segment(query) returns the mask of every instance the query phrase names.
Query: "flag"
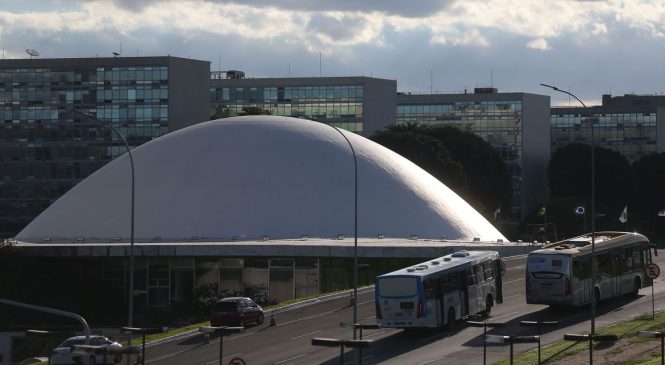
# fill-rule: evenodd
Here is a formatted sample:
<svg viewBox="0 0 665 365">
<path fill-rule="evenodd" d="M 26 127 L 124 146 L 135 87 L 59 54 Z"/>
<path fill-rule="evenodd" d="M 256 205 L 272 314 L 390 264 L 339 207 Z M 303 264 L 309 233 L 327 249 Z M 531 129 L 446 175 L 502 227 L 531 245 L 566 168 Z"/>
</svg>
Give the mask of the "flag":
<svg viewBox="0 0 665 365">
<path fill-rule="evenodd" d="M 662 210 L 658 212 L 658 216 L 665 217 L 665 208 L 663 209 Z"/>
<path fill-rule="evenodd" d="M 544 206 L 540 208 L 537 213 L 540 216 L 542 216 L 546 214 L 546 206 L 545 208 Z"/>
<path fill-rule="evenodd" d="M 577 215 L 584 215 L 585 213 L 585 209 L 583 205 L 580 205 L 575 208 L 574 213 Z"/>
<path fill-rule="evenodd" d="M 622 223 L 626 223 L 628 219 L 627 204 L 622 212 L 619 217 L 619 221 Z"/>
<path fill-rule="evenodd" d="M 494 212 L 494 218 L 495 222 L 497 220 L 497 216 L 501 214 L 501 209 L 499 206 Z"/>
</svg>

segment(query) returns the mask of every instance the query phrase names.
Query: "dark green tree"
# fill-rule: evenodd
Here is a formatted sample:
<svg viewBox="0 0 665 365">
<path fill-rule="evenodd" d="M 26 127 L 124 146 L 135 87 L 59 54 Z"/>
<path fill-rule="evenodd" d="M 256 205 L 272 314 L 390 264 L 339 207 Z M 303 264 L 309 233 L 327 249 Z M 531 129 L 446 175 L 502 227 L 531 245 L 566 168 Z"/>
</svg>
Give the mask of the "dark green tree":
<svg viewBox="0 0 665 365">
<path fill-rule="evenodd" d="M 272 113 L 268 110 L 262 109 L 260 107 L 256 106 L 246 106 L 241 109 L 242 111 L 238 114 L 242 116 L 249 115 L 269 115 Z"/>
<path fill-rule="evenodd" d="M 604 229 L 623 229 L 627 228 L 618 221 L 618 217 L 626 204 L 631 205 L 630 201 L 634 190 L 634 176 L 631 167 L 626 158 L 617 152 L 603 147 L 595 147 L 595 201 L 597 218 L 596 223 L 597 230 Z M 590 146 L 582 144 L 572 144 L 557 149 L 552 155 L 548 168 L 548 177 L 551 196 L 561 198 L 573 198 L 585 203 L 590 215 L 591 187 L 591 156 Z"/>
<path fill-rule="evenodd" d="M 643 232 L 653 239 L 658 240 L 665 238 L 665 217 L 658 216 L 658 212 L 662 211 L 665 207 L 665 153 L 659 153 L 644 156 L 632 165 L 636 180 L 635 199 L 633 207 L 629 213 L 629 219 L 632 219 L 633 213 L 639 214 L 644 223 L 635 229 Z"/>
<path fill-rule="evenodd" d="M 425 133 L 420 132 L 420 128 L 427 129 L 427 127 L 422 126 L 412 129 L 407 127 L 397 126 L 377 133 L 371 137 L 372 140 L 394 151 L 413 162 L 420 167 L 444 183 L 450 188 L 460 195 L 467 194 L 467 179 L 462 166 L 451 158 L 449 151 L 438 141 Z"/>
<path fill-rule="evenodd" d="M 390 127 L 385 131 L 376 133 L 371 139 L 389 148 L 412 161 L 448 186 L 485 216 L 491 219 L 496 208 L 501 206 L 504 213 L 509 211 L 512 191 L 510 184 L 510 177 L 503 162 L 497 152 L 486 142 L 481 138 L 471 133 L 459 130 L 452 127 L 431 127 L 417 123 L 408 123 Z"/>
<path fill-rule="evenodd" d="M 461 164 L 468 181 L 470 194 L 465 199 L 486 216 L 492 215 L 496 208 L 502 207 L 502 212 L 508 213 L 510 211 L 512 196 L 511 177 L 505 163 L 495 148 L 478 135 L 449 126 L 431 127 L 427 133 L 443 144 L 449 151 L 453 159 Z"/>
</svg>

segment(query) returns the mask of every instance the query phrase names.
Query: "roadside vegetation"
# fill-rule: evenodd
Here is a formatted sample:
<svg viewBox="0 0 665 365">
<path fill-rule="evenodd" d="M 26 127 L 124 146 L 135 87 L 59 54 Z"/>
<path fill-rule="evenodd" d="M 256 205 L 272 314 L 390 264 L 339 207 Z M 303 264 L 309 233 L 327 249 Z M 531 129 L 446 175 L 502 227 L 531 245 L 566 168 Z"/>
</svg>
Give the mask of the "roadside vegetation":
<svg viewBox="0 0 665 365">
<path fill-rule="evenodd" d="M 660 339 L 637 337 L 637 331 L 665 331 L 665 312 L 659 312 L 653 320 L 651 314 L 640 316 L 634 319 L 604 328 L 597 329 L 596 334 L 601 335 L 618 335 L 618 342 L 594 342 L 594 363 L 625 365 L 640 364 L 655 365 L 661 362 Z M 541 364 L 557 365 L 564 364 L 568 365 L 589 364 L 589 353 L 588 342 L 575 342 L 562 340 L 541 348 Z M 537 364 L 537 347 L 533 350 L 515 355 L 513 359 L 513 364 Z M 495 365 L 505 365 L 510 364 L 510 359 L 508 358 L 502 361 L 493 363 Z"/>
</svg>

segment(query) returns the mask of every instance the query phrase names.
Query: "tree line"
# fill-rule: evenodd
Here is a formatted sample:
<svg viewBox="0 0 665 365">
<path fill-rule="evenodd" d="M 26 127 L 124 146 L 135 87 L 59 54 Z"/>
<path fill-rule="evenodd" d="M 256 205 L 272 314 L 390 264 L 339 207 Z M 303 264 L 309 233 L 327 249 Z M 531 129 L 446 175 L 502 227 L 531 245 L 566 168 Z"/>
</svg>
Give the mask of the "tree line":
<svg viewBox="0 0 665 365">
<path fill-rule="evenodd" d="M 552 155 L 547 169 L 550 195 L 549 199 L 540 203 L 530 212 L 525 212 L 522 222 L 506 224 L 512 201 L 511 178 L 506 165 L 497 151 L 487 142 L 475 134 L 449 126 L 430 126 L 420 123 L 409 123 L 391 126 L 374 134 L 371 139 L 405 157 L 434 176 L 462 197 L 491 222 L 496 225 L 503 220 L 502 233 L 510 239 L 532 240 L 538 238 L 552 241 L 591 232 L 591 152 L 589 144 L 572 144 L 559 148 Z M 622 154 L 597 145 L 594 149 L 596 231 L 605 230 L 635 231 L 645 234 L 654 241 L 665 239 L 665 216 L 659 216 L 659 212 L 665 213 L 665 153 L 649 154 L 631 164 Z M 623 224 L 618 217 L 627 209 L 627 221 Z M 504 212 L 497 221 L 497 211 Z"/>
</svg>

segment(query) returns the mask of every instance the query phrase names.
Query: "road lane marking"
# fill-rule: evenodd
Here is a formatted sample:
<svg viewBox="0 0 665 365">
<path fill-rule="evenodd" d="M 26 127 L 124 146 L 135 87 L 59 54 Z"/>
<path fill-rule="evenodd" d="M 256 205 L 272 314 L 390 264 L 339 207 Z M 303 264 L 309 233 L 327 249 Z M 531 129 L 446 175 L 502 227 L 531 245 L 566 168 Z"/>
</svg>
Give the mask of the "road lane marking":
<svg viewBox="0 0 665 365">
<path fill-rule="evenodd" d="M 503 300 L 506 300 L 514 297 L 523 296 L 523 294 L 516 294 L 511 296 L 505 297 L 504 296 Z"/>
<path fill-rule="evenodd" d="M 281 364 L 287 362 L 301 358 L 306 356 L 310 354 L 311 353 L 305 353 L 291 358 L 275 362 L 273 362 L 273 365 Z"/>
<path fill-rule="evenodd" d="M 363 320 L 367 320 L 376 318 L 376 316 L 370 316 L 372 317 L 368 317 L 361 319 Z"/>
<path fill-rule="evenodd" d="M 368 300 L 370 301 L 359 302 L 358 305 L 362 305 L 364 304 L 371 303 L 375 302 L 375 300 Z"/>
<path fill-rule="evenodd" d="M 374 356 L 374 354 L 367 354 L 369 355 L 362 356 L 361 359 L 368 359 Z M 353 364 L 355 361 L 355 359 L 351 359 L 353 360 L 348 360 L 343 363 L 346 364 L 348 364 L 346 363 Z"/>
<path fill-rule="evenodd" d="M 490 318 L 493 320 L 494 320 L 504 317 L 513 315 L 519 313 L 517 312 L 511 312 L 500 316 L 492 317 Z"/>
<path fill-rule="evenodd" d="M 525 280 L 525 278 L 522 278 L 518 279 L 502 283 L 505 284 L 503 285 L 508 284 L 520 281 Z"/>
<path fill-rule="evenodd" d="M 385 330 L 383 331 L 377 332 L 367 335 L 363 336 L 363 338 L 366 338 L 382 334 L 386 332 Z"/>
<path fill-rule="evenodd" d="M 226 359 L 228 359 L 236 357 L 242 354 L 240 353 L 235 353 L 237 354 L 230 355 L 222 358 L 222 361 Z M 206 363 L 206 365 L 210 365 L 215 364 L 221 362 L 218 360 L 214 360 Z"/>
<path fill-rule="evenodd" d="M 290 338 L 289 340 L 293 340 L 305 337 L 318 333 L 322 332 L 322 330 L 317 330 L 319 331 L 313 331 L 315 332 L 308 333 L 301 335 Z"/>
<path fill-rule="evenodd" d="M 424 365 L 429 364 L 434 362 L 445 358 L 445 356 L 442 356 L 425 362 L 423 362 L 417 365 Z"/>
</svg>

